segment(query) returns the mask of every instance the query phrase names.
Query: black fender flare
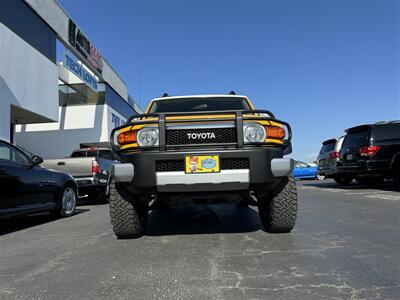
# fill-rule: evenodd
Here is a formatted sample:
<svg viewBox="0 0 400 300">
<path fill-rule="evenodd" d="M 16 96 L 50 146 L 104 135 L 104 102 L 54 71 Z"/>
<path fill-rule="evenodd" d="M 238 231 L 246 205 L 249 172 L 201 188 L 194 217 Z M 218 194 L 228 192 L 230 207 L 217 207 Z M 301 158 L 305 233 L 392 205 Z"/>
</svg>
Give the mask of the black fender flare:
<svg viewBox="0 0 400 300">
<path fill-rule="evenodd" d="M 394 168 L 396 164 L 400 164 L 400 152 L 399 152 L 395 154 L 392 159 L 389 167 L 390 170 L 394 170 Z"/>
</svg>

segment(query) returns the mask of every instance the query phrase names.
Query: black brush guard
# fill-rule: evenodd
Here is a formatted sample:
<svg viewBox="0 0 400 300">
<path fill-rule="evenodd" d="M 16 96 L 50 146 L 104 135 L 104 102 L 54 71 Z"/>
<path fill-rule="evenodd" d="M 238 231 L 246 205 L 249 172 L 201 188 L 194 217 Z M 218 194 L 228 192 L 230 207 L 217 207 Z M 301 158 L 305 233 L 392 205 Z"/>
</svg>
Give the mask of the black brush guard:
<svg viewBox="0 0 400 300">
<path fill-rule="evenodd" d="M 166 117 L 171 116 L 185 116 L 218 115 L 235 114 L 235 117 L 224 118 L 222 119 L 217 117 L 213 118 L 197 119 L 188 118 L 170 121 L 170 122 L 175 124 L 180 123 L 214 122 L 223 122 L 228 121 L 235 122 L 236 126 L 237 142 L 233 143 L 201 144 L 168 145 L 168 147 L 177 148 L 203 147 L 212 146 L 235 146 L 240 149 L 244 147 L 243 132 L 243 122 L 247 120 L 259 121 L 260 120 L 271 121 L 279 123 L 286 126 L 288 134 L 288 138 L 284 140 L 284 145 L 278 144 L 277 145 L 283 146 L 284 155 L 287 151 L 291 152 L 291 145 L 292 131 L 290 125 L 286 122 L 276 119 L 272 112 L 265 110 L 231 110 L 227 111 L 215 111 L 193 112 L 184 112 L 158 113 L 134 115 L 135 116 L 130 117 L 124 125 L 114 128 L 111 133 L 110 141 L 113 151 L 118 153 L 121 152 L 119 146 L 115 144 L 114 139 L 115 132 L 128 126 L 147 124 L 155 124 L 158 122 L 154 120 L 147 120 L 142 118 L 149 118 L 154 117 L 158 119 L 159 139 L 159 147 L 140 147 L 140 149 L 153 149 L 158 148 L 162 151 L 166 151 L 166 126 L 167 124 Z M 248 116 L 244 116 L 244 114 L 266 114 L 269 116 L 257 116 L 257 118 L 252 118 Z M 253 145 L 274 144 L 272 143 L 252 143 Z"/>
</svg>

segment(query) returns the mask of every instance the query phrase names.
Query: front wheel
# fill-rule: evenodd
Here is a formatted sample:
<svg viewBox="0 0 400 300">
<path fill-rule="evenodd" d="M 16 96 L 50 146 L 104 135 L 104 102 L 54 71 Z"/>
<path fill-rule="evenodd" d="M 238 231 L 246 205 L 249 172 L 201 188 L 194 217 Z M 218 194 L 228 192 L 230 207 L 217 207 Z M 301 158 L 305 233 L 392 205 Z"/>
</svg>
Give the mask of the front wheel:
<svg viewBox="0 0 400 300">
<path fill-rule="evenodd" d="M 74 212 L 76 207 L 77 197 L 77 189 L 70 185 L 66 185 L 63 189 L 61 193 L 61 197 L 57 214 L 63 217 L 67 217 L 72 216 Z"/>
<path fill-rule="evenodd" d="M 296 183 L 293 177 L 289 176 L 283 180 L 283 181 L 274 191 L 262 196 L 258 196 L 258 209 L 261 221 L 267 232 L 276 233 L 286 233 L 291 231 L 295 224 L 297 216 L 297 204 L 298 200 Z"/>
<path fill-rule="evenodd" d="M 126 190 L 122 184 L 112 182 L 110 185 L 110 215 L 112 227 L 115 234 L 119 239 L 130 238 L 137 238 L 142 236 L 147 222 L 148 210 L 148 205 L 140 203 L 136 197 Z"/>
</svg>

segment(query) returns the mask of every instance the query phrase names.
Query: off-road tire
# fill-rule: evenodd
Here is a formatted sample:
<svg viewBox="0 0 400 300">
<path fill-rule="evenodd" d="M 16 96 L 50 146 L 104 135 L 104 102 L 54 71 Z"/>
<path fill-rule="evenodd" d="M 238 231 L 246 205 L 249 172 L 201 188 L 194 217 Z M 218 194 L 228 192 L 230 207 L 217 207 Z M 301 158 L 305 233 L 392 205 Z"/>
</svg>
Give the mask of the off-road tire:
<svg viewBox="0 0 400 300">
<path fill-rule="evenodd" d="M 342 177 L 335 177 L 334 179 L 336 183 L 343 186 L 350 185 L 353 180 L 353 178 L 341 176 Z"/>
<path fill-rule="evenodd" d="M 147 222 L 148 207 L 138 202 L 134 195 L 127 191 L 122 184 L 112 181 L 110 184 L 110 217 L 113 230 L 118 239 L 135 238 L 142 236 Z"/>
<path fill-rule="evenodd" d="M 297 216 L 297 203 L 298 201 L 296 184 L 294 179 L 291 175 L 285 178 L 279 186 L 273 191 L 264 195 L 257 197 L 258 201 L 258 209 L 261 221 L 266 231 L 273 233 L 287 233 L 291 231 L 295 224 Z"/>
</svg>

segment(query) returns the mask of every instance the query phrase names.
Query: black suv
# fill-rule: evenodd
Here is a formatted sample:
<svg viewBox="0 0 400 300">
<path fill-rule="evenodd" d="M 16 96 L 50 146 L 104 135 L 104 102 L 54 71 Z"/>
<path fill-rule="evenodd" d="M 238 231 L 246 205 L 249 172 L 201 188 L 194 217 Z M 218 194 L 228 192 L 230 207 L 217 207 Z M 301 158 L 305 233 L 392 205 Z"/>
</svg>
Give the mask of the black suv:
<svg viewBox="0 0 400 300">
<path fill-rule="evenodd" d="M 340 184 L 349 184 L 354 178 L 359 184 L 368 185 L 380 184 L 386 178 L 391 178 L 400 186 L 400 121 L 391 121 L 389 122 L 379 122 L 374 124 L 357 126 L 346 130 L 347 134 L 344 140 L 340 153 L 340 158 L 337 166 L 343 180 Z"/>
</svg>

